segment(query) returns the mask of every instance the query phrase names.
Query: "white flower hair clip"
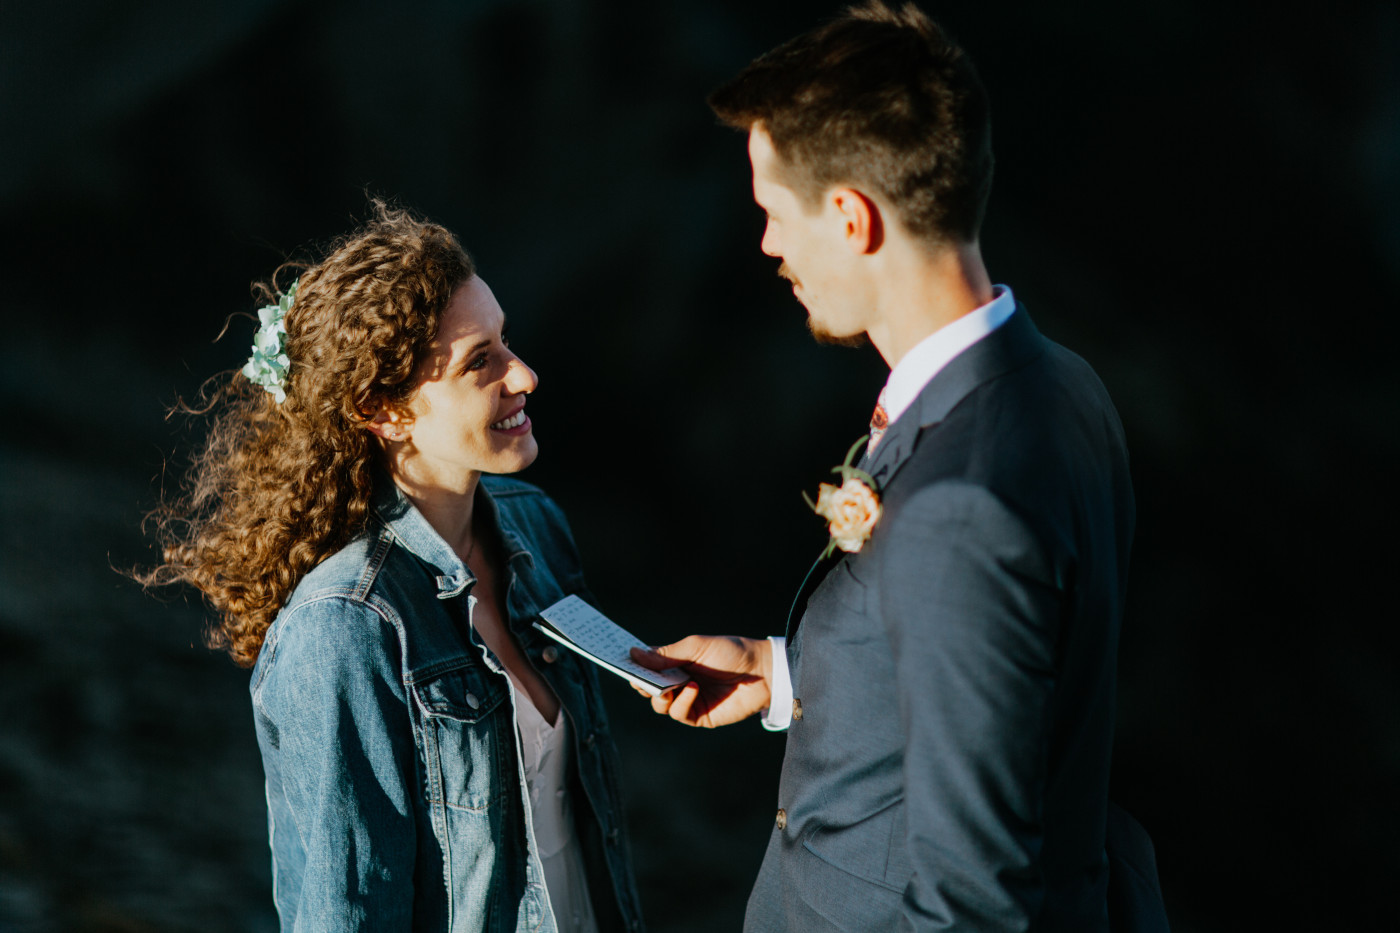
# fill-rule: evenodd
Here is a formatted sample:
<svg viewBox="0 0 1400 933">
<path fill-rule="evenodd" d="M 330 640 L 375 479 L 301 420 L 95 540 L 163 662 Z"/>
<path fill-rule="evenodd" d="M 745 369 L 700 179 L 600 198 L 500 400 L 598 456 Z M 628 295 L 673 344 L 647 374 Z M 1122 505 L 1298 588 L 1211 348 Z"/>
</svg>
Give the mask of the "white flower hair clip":
<svg viewBox="0 0 1400 933">
<path fill-rule="evenodd" d="M 276 304 L 262 307 L 258 311 L 260 326 L 255 333 L 252 354 L 242 370 L 244 376 L 273 395 L 277 403 L 282 403 L 286 397 L 286 377 L 291 364 L 286 352 L 286 331 L 284 319 L 294 300 L 299 279 L 281 297 Z"/>
</svg>

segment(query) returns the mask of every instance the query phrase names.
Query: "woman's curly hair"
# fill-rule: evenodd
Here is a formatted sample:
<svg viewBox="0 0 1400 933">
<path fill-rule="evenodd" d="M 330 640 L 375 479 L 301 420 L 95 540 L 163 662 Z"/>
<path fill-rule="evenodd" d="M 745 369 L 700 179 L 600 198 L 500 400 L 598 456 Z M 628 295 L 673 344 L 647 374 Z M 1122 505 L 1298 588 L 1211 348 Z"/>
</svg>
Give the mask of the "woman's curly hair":
<svg viewBox="0 0 1400 933">
<path fill-rule="evenodd" d="M 436 335 L 440 318 L 456 289 L 475 275 L 473 263 L 450 231 L 374 199 L 372 220 L 334 243 L 321 263 L 306 267 L 289 264 L 278 271 L 303 268 L 285 323 L 290 364 L 283 403 L 236 371 L 214 379 L 201 408 L 180 407 L 181 411 L 212 416 L 207 442 L 194 457 L 178 498 L 163 502 L 147 517 L 163 550 L 164 563 L 135 577 L 147 587 L 187 582 L 200 590 L 220 616 L 207 639 L 245 668 L 255 663 L 269 625 L 300 579 L 366 527 L 380 454 L 379 443 L 363 426 L 382 405 L 403 406 L 417 390 L 414 375 Z M 265 298 L 277 299 L 276 276 L 256 288 Z"/>
</svg>

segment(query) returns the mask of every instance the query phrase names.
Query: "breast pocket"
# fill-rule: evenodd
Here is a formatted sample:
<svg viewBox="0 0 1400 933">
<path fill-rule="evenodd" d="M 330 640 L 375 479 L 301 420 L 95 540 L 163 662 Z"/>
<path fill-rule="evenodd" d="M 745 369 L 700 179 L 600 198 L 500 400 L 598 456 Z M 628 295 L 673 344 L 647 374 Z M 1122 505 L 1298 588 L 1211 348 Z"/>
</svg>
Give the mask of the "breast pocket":
<svg viewBox="0 0 1400 933">
<path fill-rule="evenodd" d="M 445 672 L 411 687 L 420 715 L 429 802 L 461 811 L 485 812 L 506 786 L 500 777 L 507 763 L 501 744 L 511 722 L 505 687 L 498 676 L 474 665 Z"/>
<path fill-rule="evenodd" d="M 810 597 L 802 627 L 810 626 L 842 641 L 853 638 L 863 641 L 866 637 L 863 624 L 852 627 L 851 619 L 865 620 L 867 610 L 867 587 L 851 569 L 851 560 L 847 559 L 832 568 Z"/>
</svg>

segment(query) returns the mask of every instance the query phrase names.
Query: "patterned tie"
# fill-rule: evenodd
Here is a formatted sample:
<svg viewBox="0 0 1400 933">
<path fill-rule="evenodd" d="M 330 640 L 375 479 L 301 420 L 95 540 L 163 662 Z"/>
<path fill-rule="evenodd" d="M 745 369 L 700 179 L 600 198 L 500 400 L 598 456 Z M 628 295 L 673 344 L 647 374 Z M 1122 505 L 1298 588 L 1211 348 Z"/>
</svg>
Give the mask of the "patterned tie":
<svg viewBox="0 0 1400 933">
<path fill-rule="evenodd" d="M 885 390 L 882 389 L 870 421 L 870 434 L 867 449 L 867 456 L 872 455 L 880 439 L 883 435 L 888 425 L 888 416 L 884 406 Z"/>
</svg>

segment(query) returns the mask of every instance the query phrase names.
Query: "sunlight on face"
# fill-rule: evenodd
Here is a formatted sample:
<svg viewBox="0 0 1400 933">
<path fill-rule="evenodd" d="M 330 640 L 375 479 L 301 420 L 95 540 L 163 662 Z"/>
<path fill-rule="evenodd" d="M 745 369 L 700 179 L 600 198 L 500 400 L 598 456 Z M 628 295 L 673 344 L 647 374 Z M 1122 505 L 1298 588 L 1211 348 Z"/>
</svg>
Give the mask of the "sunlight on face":
<svg viewBox="0 0 1400 933">
<path fill-rule="evenodd" d="M 760 248 L 765 254 L 782 260 L 777 274 L 792 283 L 794 295 L 808 311 L 808 326 L 817 340 L 856 346 L 863 342 L 864 322 L 848 305 L 850 297 L 840 274 L 848 255 L 837 236 L 841 224 L 832 220 L 825 203 L 815 212 L 780 180 L 780 160 L 767 133 L 759 126 L 754 126 L 749 135 L 749 152 L 753 173 L 753 192 L 755 201 L 765 212 L 766 224 Z"/>
<path fill-rule="evenodd" d="M 395 476 L 416 486 L 449 489 L 463 489 L 481 473 L 513 473 L 525 468 L 537 457 L 538 449 L 525 408 L 526 396 L 539 385 L 535 373 L 509 349 L 504 334 L 506 317 L 488 286 L 480 277 L 474 277 L 459 287 L 441 318 L 438 335 L 422 368 L 421 382 L 404 415 L 404 442 L 392 458 Z"/>
</svg>

